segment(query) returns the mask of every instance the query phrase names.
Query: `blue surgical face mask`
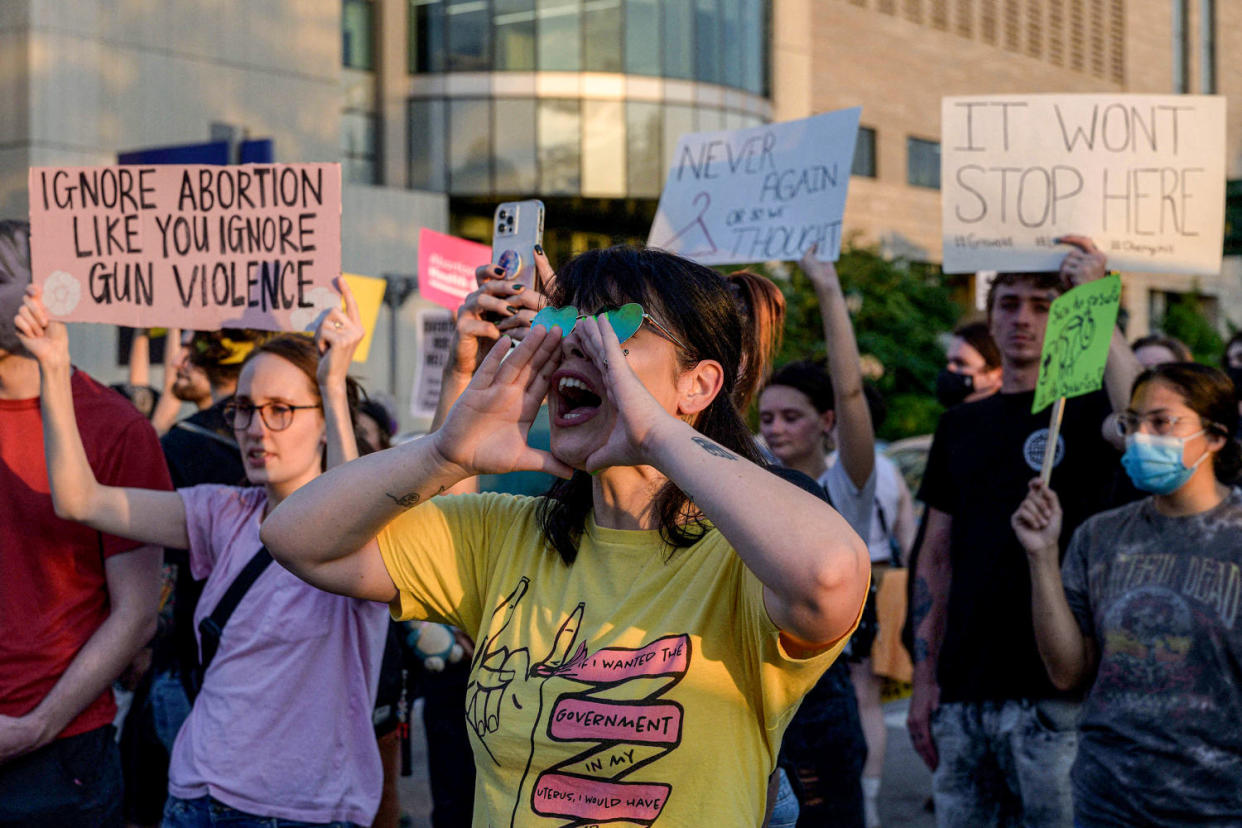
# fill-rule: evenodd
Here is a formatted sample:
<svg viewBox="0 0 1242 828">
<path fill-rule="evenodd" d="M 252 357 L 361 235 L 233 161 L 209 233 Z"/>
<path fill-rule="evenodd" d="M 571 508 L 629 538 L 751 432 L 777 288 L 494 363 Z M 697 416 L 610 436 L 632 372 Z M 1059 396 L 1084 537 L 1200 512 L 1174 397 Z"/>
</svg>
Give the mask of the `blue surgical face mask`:
<svg viewBox="0 0 1242 828">
<path fill-rule="evenodd" d="M 1133 484 L 1140 490 L 1162 495 L 1170 494 L 1186 483 L 1197 468 L 1210 454 L 1207 450 L 1189 467 L 1184 464 L 1184 449 L 1187 441 L 1205 433 L 1203 429 L 1186 437 L 1153 435 L 1139 432 L 1127 436 L 1122 463 Z"/>
</svg>

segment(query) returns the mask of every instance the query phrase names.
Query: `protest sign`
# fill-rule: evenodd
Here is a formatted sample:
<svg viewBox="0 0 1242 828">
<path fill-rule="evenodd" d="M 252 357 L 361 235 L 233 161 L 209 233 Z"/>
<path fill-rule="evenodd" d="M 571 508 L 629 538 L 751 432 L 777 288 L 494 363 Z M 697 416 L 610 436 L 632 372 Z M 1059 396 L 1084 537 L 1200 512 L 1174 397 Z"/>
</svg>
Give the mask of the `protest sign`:
<svg viewBox="0 0 1242 828">
<path fill-rule="evenodd" d="M 799 120 L 737 130 L 686 134 L 679 139 L 647 244 L 674 252 L 703 264 L 714 265 L 775 260 L 798 260 L 811 245 L 818 245 L 818 258 L 835 261 L 840 255 L 841 226 L 861 109 L 852 108 Z"/>
<path fill-rule="evenodd" d="M 273 330 L 309 330 L 323 311 L 339 303 L 340 293 L 332 282 L 340 273 L 341 168 L 336 164 L 269 164 L 233 166 L 169 165 L 105 167 L 34 167 L 29 172 L 32 271 L 50 314 L 65 321 L 109 323 L 134 327 L 171 326 L 202 330 L 237 327 Z"/>
<path fill-rule="evenodd" d="M 374 336 L 375 328 L 387 285 L 387 280 L 353 274 L 342 274 L 357 302 L 365 334 L 354 354 L 353 362 L 366 362 Z"/>
<path fill-rule="evenodd" d="M 1215 275 L 1221 267 L 1225 194 L 1225 98 L 1218 96 L 1118 95 L 1019 95 L 943 98 L 941 156 L 943 265 L 945 272 L 1057 270 L 1069 248 L 1056 243 L 1060 235 L 1075 234 L 1091 237 L 1116 269 Z"/>
<path fill-rule="evenodd" d="M 1058 398 L 1076 396 L 1097 390 L 1102 386 L 1105 367 L 1121 298 L 1121 279 L 1114 274 L 1104 278 L 1083 284 L 1058 297 L 1050 306 L 1032 412 L 1037 413 Z"/>
<path fill-rule="evenodd" d="M 421 297 L 454 311 L 460 306 L 465 297 L 477 289 L 475 269 L 491 261 L 491 250 L 489 246 L 423 228 L 419 235 L 419 252 L 418 289 Z"/>
<path fill-rule="evenodd" d="M 448 363 L 454 327 L 453 319 L 450 312 L 438 309 L 423 309 L 418 312 L 416 327 L 418 361 L 412 386 L 410 405 L 411 416 L 430 420 L 434 417 L 440 393 L 443 369 Z"/>
</svg>

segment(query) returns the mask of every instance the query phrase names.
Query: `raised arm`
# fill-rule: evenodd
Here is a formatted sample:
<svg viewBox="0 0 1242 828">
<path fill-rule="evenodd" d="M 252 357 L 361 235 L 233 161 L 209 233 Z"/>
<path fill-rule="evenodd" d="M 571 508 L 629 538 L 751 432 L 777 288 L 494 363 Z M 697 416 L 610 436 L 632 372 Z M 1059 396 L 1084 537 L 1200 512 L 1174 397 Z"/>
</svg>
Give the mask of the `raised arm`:
<svg viewBox="0 0 1242 828">
<path fill-rule="evenodd" d="M 23 345 L 38 360 L 41 378 L 41 402 L 46 460 L 54 508 L 58 516 L 83 523 L 97 530 L 159 546 L 185 549 L 189 545 L 183 501 L 175 492 L 101 485 L 89 464 L 76 422 L 71 386 L 72 368 L 70 362 L 67 333 L 63 324 L 51 321 L 39 298 L 39 288 L 32 286 L 14 322 Z"/>
<path fill-rule="evenodd" d="M 315 340 L 320 355 L 317 373 L 317 381 L 323 406 L 326 430 L 326 467 L 333 468 L 358 457 L 356 438 L 350 414 L 348 391 L 348 372 L 355 352 L 365 335 L 357 302 L 344 278 L 339 278 L 338 283 L 345 302 L 345 310 L 333 307 L 322 319 L 316 331 Z"/>
<path fill-rule="evenodd" d="M 443 370 L 440 395 L 430 430 L 435 431 L 443 424 L 448 412 L 469 383 L 483 360 L 501 336 L 507 335 L 515 342 L 522 341 L 534 316 L 547 300 L 536 290 L 504 276 L 504 269 L 492 263 L 476 269 L 477 290 L 466 297 L 456 314 L 453 340 L 449 360 Z M 536 252 L 534 258 L 540 284 L 547 284 L 554 275 L 544 253 Z"/>
<path fill-rule="evenodd" d="M 833 263 L 817 259 L 814 245 L 803 257 L 800 264 L 814 286 L 821 309 L 828 360 L 828 367 L 833 387 L 837 428 L 839 459 L 854 486 L 861 489 L 872 475 L 875 463 L 874 432 L 863 388 L 859 352 L 839 278 Z"/>
<path fill-rule="evenodd" d="M 763 585 L 767 610 L 777 626 L 800 645 L 815 648 L 835 641 L 851 629 L 863 604 L 871 571 L 867 547 L 841 515 L 818 498 L 708 439 L 686 422 L 669 413 L 648 392 L 629 365 L 612 328 L 593 319 L 581 319 L 578 324 L 586 354 L 605 377 L 604 386 L 618 413 L 618 423 L 606 444 L 587 459 L 587 471 L 618 465 L 653 466 L 675 483 L 722 533 Z M 702 384 L 701 392 L 691 396 L 705 408 L 719 391 L 724 378 L 719 363 L 704 361 L 693 382 Z M 689 405 L 682 410 L 687 415 L 698 413 Z"/>
<path fill-rule="evenodd" d="M 1142 368 L 1120 329 L 1114 328 L 1110 342 L 1104 377 L 1104 385 L 1115 415 L 1125 410 L 1129 403 L 1131 389 Z M 1091 239 L 1084 236 L 1069 235 L 1059 238 L 1059 242 L 1071 245 L 1075 248 L 1068 253 L 1062 263 L 1061 274 L 1069 288 L 1102 278 L 1108 274 L 1106 255 L 1098 249 Z M 1110 416 L 1103 425 L 1103 437 L 1119 449 L 1124 449 L 1124 442 L 1113 424 L 1114 416 Z"/>
<path fill-rule="evenodd" d="M 175 383 L 177 359 L 182 346 L 180 328 L 169 328 L 166 333 L 163 360 L 163 371 L 161 395 L 151 416 L 151 423 L 158 436 L 166 434 L 175 423 L 181 410 L 182 402 L 171 392 Z"/>
<path fill-rule="evenodd" d="M 573 471 L 549 455 L 526 446 L 526 436 L 548 388 L 548 380 L 556 366 L 560 340 L 559 329 L 551 331 L 536 329 L 502 362 L 511 342 L 503 336 L 485 359 L 441 428 L 425 438 L 364 457 L 329 471 L 294 492 L 274 510 L 262 526 L 262 539 L 275 558 L 304 580 L 327 591 L 389 602 L 397 592 L 380 558 L 374 536 L 398 515 L 474 475 L 522 470 L 540 470 L 568 477 Z"/>
<path fill-rule="evenodd" d="M 1059 561 L 1058 540 L 1062 524 L 1062 511 L 1056 494 L 1037 477 L 1031 481 L 1029 493 L 1010 520 L 1019 541 L 1027 552 L 1032 584 L 1032 615 L 1038 649 L 1052 684 L 1062 691 L 1073 690 L 1085 684 L 1094 671 L 1098 653 L 1093 639 L 1084 635 L 1070 608 L 1064 589 Z"/>
</svg>

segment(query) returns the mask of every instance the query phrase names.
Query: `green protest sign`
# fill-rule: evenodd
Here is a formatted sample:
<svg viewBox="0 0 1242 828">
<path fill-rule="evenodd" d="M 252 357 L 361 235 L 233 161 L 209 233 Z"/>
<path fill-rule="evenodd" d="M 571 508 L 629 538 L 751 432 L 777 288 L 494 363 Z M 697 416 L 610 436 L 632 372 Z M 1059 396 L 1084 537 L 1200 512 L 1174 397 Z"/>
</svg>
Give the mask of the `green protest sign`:
<svg viewBox="0 0 1242 828">
<path fill-rule="evenodd" d="M 1037 413 L 1059 398 L 1077 396 L 1097 390 L 1102 386 L 1109 345 L 1116 322 L 1121 293 L 1120 275 L 1114 274 L 1102 279 L 1080 285 L 1055 300 L 1050 307 L 1032 413 Z"/>
</svg>

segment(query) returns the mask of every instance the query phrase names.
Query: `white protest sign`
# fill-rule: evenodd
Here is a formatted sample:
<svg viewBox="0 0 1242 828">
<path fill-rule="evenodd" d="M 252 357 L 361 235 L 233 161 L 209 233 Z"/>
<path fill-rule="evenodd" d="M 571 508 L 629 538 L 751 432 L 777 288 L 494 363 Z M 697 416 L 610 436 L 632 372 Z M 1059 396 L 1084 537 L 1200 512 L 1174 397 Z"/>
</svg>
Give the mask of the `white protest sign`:
<svg viewBox="0 0 1242 828">
<path fill-rule="evenodd" d="M 414 418 L 433 419 L 436 410 L 440 393 L 443 369 L 448 362 L 454 327 L 454 322 L 450 311 L 434 308 L 417 311 L 416 344 L 418 356 L 410 401 L 410 413 Z"/>
<path fill-rule="evenodd" d="M 679 140 L 648 239 L 648 245 L 668 250 L 707 265 L 798 260 L 813 243 L 818 245 L 818 258 L 835 261 L 840 253 L 841 227 L 861 109 L 853 108 L 799 120 L 737 130 L 686 134 Z"/>
<path fill-rule="evenodd" d="M 1225 99 L 1219 96 L 1119 95 L 1005 95 L 943 98 L 942 103 L 942 209 L 943 265 L 945 272 L 1057 270 L 1069 247 L 1055 243 L 1057 238 L 1070 233 L 1091 237 L 1115 269 L 1198 274 L 1216 274 L 1221 267 L 1225 194 Z"/>
</svg>

